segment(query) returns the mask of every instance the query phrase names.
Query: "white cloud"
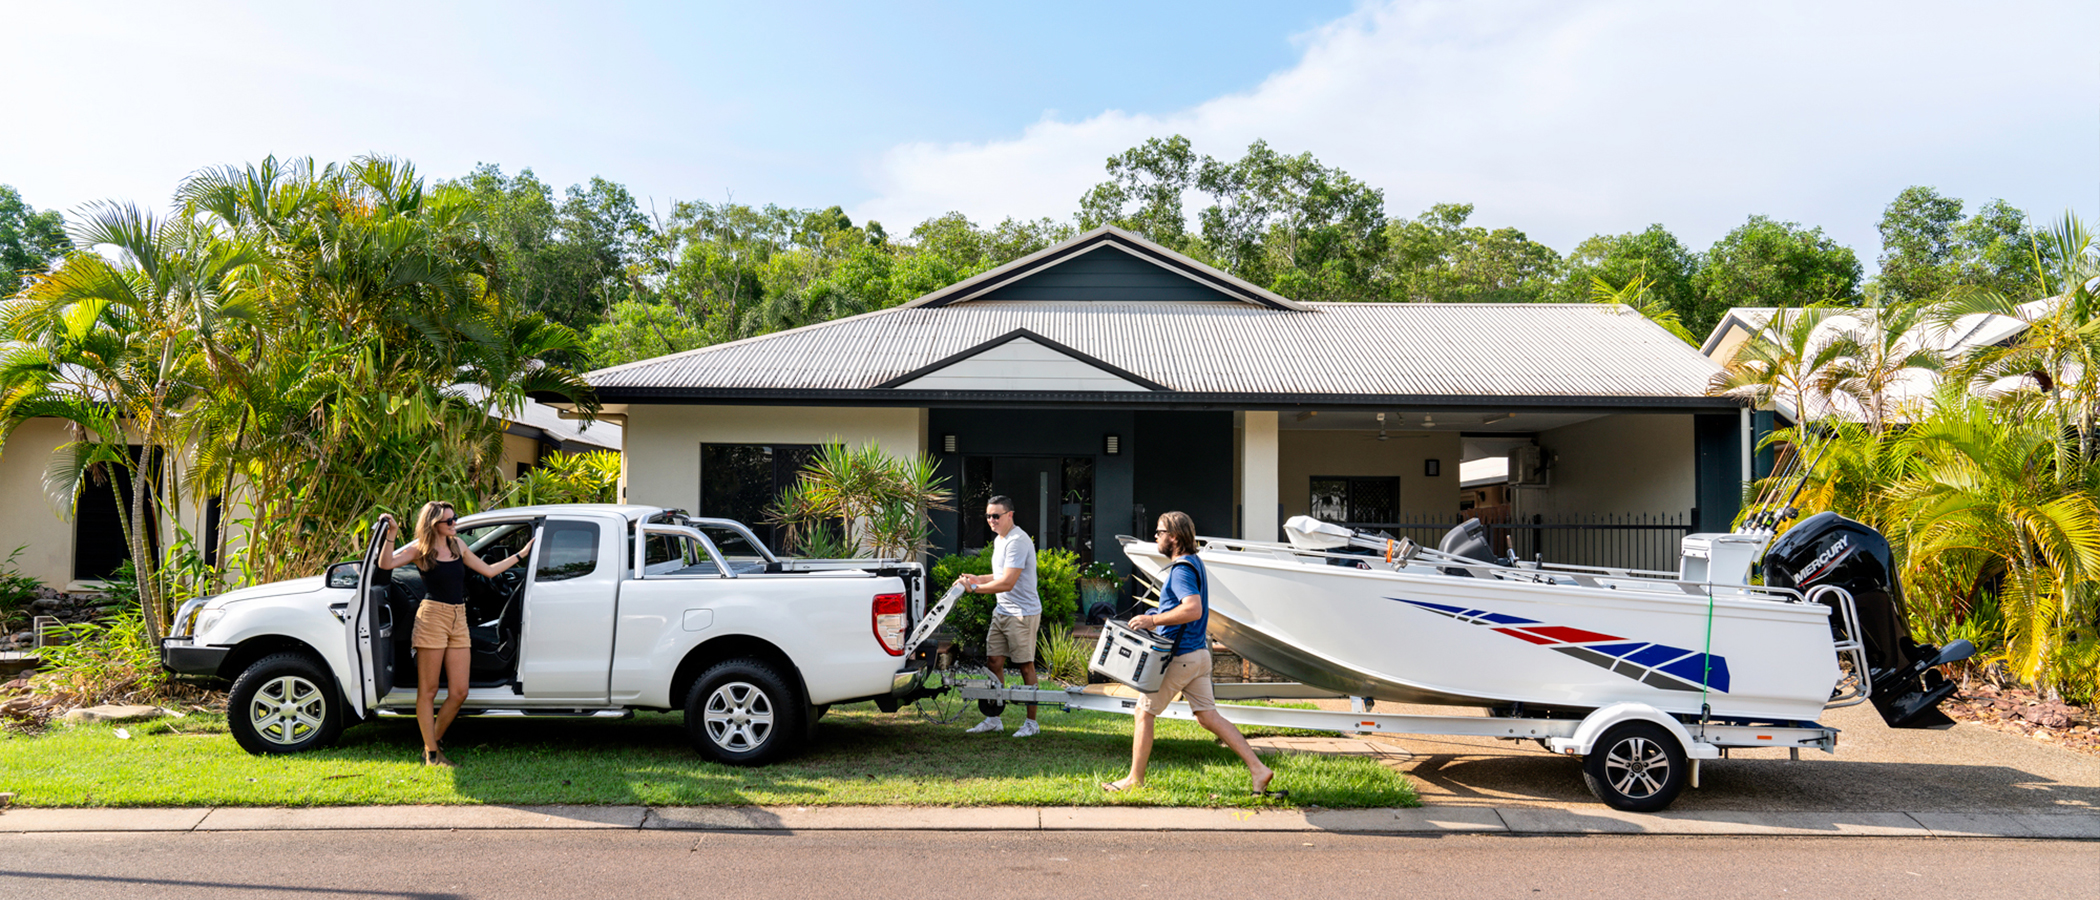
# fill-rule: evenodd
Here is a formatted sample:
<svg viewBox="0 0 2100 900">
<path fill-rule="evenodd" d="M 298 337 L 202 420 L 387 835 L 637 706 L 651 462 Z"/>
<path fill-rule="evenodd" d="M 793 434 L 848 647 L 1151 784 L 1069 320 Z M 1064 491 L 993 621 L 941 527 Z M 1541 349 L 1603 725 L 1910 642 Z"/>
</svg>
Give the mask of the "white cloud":
<svg viewBox="0 0 2100 900">
<path fill-rule="evenodd" d="M 2100 120 L 2092 111 L 2100 76 L 2080 41 L 2100 24 L 2100 7 L 2088 4 L 1772 3 L 1744 6 L 1658 2 L 1560 3 L 1395 2 L 1366 8 L 1302 37 L 1302 59 L 1254 89 L 1160 116 L 1110 111 L 1072 122 L 1047 115 L 1015 137 L 953 144 L 906 144 L 889 150 L 869 172 L 874 195 L 854 212 L 899 226 L 955 209 L 979 219 L 1071 215 L 1082 192 L 1102 178 L 1104 158 L 1153 136 L 1186 134 L 1200 152 L 1231 159 L 1257 137 L 1284 152 L 1308 151 L 1385 191 L 1390 215 L 1411 216 L 1438 201 L 1474 202 L 1476 224 L 1515 226 L 1564 251 L 1589 234 L 1633 230 L 1661 221 L 1698 250 L 1753 213 L 1819 225 L 1873 262 L 1880 209 L 1904 186 L 1924 183 L 1974 203 L 2001 196 L 2045 219 L 2073 207 L 2090 218 L 2100 185 Z"/>
</svg>

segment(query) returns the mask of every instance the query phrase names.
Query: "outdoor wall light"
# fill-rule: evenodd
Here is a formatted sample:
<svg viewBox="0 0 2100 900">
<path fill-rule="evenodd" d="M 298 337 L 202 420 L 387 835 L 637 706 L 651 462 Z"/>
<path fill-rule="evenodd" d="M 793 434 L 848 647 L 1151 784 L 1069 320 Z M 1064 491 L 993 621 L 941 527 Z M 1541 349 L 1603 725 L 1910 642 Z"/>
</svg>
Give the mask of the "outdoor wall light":
<svg viewBox="0 0 2100 900">
<path fill-rule="evenodd" d="M 1440 476 L 1440 459 L 1432 458 L 1425 460 L 1425 477 L 1436 477 Z"/>
<path fill-rule="evenodd" d="M 1120 439 L 1119 435 L 1113 434 L 1106 434 L 1104 437 L 1104 453 L 1107 455 L 1119 455 L 1120 451 Z"/>
<path fill-rule="evenodd" d="M 951 454 L 957 452 L 957 436 L 953 434 L 943 434 L 942 441 L 943 452 Z"/>
</svg>

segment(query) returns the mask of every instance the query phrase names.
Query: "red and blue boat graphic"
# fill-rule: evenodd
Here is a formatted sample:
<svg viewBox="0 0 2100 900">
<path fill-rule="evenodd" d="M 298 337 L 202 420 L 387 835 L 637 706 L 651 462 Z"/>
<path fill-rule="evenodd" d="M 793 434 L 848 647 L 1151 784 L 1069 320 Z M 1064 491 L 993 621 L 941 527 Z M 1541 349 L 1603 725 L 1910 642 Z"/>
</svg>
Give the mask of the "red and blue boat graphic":
<svg viewBox="0 0 2100 900">
<path fill-rule="evenodd" d="M 1599 633 L 1563 625 L 1553 625 L 1502 613 L 1396 598 L 1387 598 L 1557 651 L 1630 679 L 1663 690 L 1700 692 L 1703 684 L 1714 692 L 1727 693 L 1730 683 L 1726 659 L 1698 651 Z"/>
</svg>

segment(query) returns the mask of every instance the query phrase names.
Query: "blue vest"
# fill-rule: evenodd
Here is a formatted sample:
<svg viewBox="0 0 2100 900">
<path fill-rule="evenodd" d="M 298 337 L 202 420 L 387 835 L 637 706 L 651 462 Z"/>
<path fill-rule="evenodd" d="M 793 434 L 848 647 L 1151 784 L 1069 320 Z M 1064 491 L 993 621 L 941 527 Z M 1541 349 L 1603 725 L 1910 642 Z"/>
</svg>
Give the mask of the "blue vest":
<svg viewBox="0 0 2100 900">
<path fill-rule="evenodd" d="M 1174 561 L 1165 572 L 1161 592 L 1158 613 L 1164 614 L 1178 607 L 1184 597 L 1193 594 L 1203 597 L 1203 612 L 1196 620 L 1178 625 L 1165 626 L 1157 630 L 1161 637 L 1174 645 L 1173 656 L 1208 649 L 1207 625 L 1209 610 L 1207 591 L 1207 573 L 1200 559 L 1191 554 Z M 1193 590 L 1185 582 L 1194 581 Z M 1177 575 L 1182 576 L 1181 583 L 1177 584 Z"/>
</svg>

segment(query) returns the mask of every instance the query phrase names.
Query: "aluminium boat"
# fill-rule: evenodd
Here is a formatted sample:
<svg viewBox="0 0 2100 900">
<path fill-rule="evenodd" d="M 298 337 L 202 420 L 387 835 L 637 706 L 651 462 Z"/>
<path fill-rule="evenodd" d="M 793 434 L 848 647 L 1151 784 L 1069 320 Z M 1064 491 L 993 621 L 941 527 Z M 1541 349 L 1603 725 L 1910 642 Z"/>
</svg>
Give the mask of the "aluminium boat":
<svg viewBox="0 0 2100 900">
<path fill-rule="evenodd" d="M 1433 549 L 1304 517 L 1287 522 L 1288 543 L 1201 538 L 1213 637 L 1237 654 L 1289 679 L 1351 696 L 1405 703 L 1481 707 L 1517 715 L 1579 714 L 1620 703 L 1640 703 L 1687 720 L 1810 724 L 1828 707 L 1871 699 L 1892 727 L 1934 727 L 1952 724 L 1935 707 L 1955 689 L 1934 668 L 1972 653 L 1965 641 L 1933 648 L 1910 641 L 1886 541 L 1869 526 L 1823 512 L 1797 523 L 1774 543 L 1772 528 L 1686 536 L 1678 572 L 1583 567 L 1498 558 L 1476 519 L 1456 527 Z M 1153 543 L 1124 536 L 1121 546 L 1139 572 L 1157 585 L 1167 561 Z M 1762 552 L 1763 584 L 1753 584 L 1750 571 Z"/>
</svg>

